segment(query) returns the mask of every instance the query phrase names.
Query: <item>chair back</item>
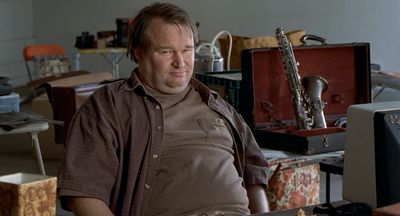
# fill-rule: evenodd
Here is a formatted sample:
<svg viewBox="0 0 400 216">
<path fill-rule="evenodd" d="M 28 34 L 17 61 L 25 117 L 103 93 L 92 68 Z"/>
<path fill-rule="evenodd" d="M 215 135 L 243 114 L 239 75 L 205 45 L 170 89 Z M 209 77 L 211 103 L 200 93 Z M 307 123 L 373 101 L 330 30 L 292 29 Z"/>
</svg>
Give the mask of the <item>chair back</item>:
<svg viewBox="0 0 400 216">
<path fill-rule="evenodd" d="M 30 81 L 33 81 L 31 71 L 27 62 L 33 60 L 35 56 L 48 56 L 65 55 L 65 51 L 64 47 L 61 46 L 56 44 L 37 44 L 33 45 L 28 45 L 24 47 L 23 51 L 23 55 L 28 75 Z"/>
<path fill-rule="evenodd" d="M 56 55 L 63 55 L 65 54 L 65 50 L 62 46 L 54 44 L 40 44 L 38 45 L 29 45 L 25 47 L 24 46 L 23 54 L 24 60 L 27 61 L 31 60 L 36 56 Z"/>
</svg>

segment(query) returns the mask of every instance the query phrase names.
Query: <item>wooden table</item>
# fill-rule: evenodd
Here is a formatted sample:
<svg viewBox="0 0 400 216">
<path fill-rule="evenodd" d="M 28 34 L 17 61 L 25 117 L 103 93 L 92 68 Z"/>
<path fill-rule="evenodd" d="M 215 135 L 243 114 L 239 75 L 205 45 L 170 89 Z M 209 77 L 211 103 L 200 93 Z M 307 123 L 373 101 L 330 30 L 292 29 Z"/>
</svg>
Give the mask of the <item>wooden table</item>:
<svg viewBox="0 0 400 216">
<path fill-rule="evenodd" d="M 327 159 L 320 161 L 319 166 L 320 164 L 320 171 L 322 171 L 326 173 L 326 179 L 325 183 L 326 191 L 326 200 L 325 200 L 328 204 L 330 201 L 330 175 L 332 174 L 343 175 L 343 167 L 344 161 L 343 157 L 339 157 L 337 158 L 333 158 Z"/>
</svg>

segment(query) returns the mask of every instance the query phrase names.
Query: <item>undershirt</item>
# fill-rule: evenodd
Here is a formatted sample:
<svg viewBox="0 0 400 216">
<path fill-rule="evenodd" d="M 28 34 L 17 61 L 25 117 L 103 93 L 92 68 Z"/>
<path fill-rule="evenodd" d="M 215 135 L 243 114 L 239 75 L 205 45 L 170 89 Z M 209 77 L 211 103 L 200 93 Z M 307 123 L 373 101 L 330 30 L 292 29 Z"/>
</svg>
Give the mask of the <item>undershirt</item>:
<svg viewBox="0 0 400 216">
<path fill-rule="evenodd" d="M 249 214 L 247 193 L 243 185 L 243 180 L 239 175 L 234 165 L 233 148 L 233 140 L 227 123 L 215 112 L 208 107 L 202 100 L 199 94 L 189 85 L 182 93 L 173 95 L 164 95 L 150 89 L 146 88 L 162 105 L 164 117 L 164 134 L 160 165 L 146 210 L 146 215 L 191 215 L 223 213 L 225 215 L 238 215 Z"/>
</svg>

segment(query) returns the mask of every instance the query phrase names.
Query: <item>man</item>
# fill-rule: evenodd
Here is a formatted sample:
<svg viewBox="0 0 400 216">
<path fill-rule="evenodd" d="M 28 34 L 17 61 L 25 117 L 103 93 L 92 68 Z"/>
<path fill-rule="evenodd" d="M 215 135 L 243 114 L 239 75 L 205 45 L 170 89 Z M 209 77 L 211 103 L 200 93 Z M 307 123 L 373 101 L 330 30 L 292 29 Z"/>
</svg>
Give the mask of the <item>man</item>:
<svg viewBox="0 0 400 216">
<path fill-rule="evenodd" d="M 194 61 L 194 47 L 197 40 L 197 29 L 189 15 L 179 7 L 168 3 L 155 3 L 139 11 L 130 30 L 128 55 L 138 64 L 138 68 L 133 71 L 130 78 L 116 81 L 96 91 L 76 113 L 69 129 L 65 159 L 59 174 L 58 188 L 63 207 L 71 210 L 77 215 L 241 215 L 268 211 L 268 204 L 264 190 L 267 182 L 266 162 L 248 127 L 230 105 L 223 101 L 220 96 L 192 78 Z"/>
</svg>

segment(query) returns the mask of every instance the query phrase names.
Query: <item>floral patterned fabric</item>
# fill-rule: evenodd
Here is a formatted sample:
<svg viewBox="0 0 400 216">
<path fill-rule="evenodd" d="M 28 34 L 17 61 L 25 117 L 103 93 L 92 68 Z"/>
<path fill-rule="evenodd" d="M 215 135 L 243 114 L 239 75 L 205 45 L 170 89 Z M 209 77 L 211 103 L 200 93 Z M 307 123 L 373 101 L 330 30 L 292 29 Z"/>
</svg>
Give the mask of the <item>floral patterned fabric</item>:
<svg viewBox="0 0 400 216">
<path fill-rule="evenodd" d="M 32 216 L 36 215 L 45 216 L 51 216 L 55 215 L 56 211 L 56 186 L 57 182 L 56 177 L 51 177 L 39 181 L 31 182 L 24 184 L 20 184 L 4 183 L 0 182 L 0 216 Z"/>
<path fill-rule="evenodd" d="M 318 162 L 302 161 L 294 161 L 286 160 L 284 161 L 279 161 L 274 165 L 270 166 L 271 170 L 275 170 L 278 164 L 281 163 L 280 169 L 272 177 L 269 182 L 269 186 L 267 190 L 267 195 L 271 211 L 303 207 L 305 206 L 319 204 L 319 193 L 320 171 Z"/>
</svg>

